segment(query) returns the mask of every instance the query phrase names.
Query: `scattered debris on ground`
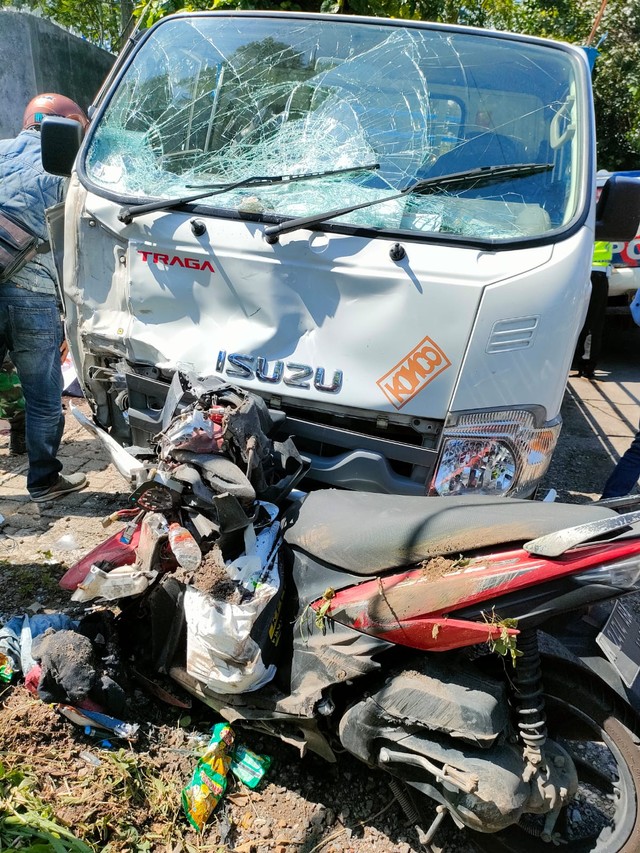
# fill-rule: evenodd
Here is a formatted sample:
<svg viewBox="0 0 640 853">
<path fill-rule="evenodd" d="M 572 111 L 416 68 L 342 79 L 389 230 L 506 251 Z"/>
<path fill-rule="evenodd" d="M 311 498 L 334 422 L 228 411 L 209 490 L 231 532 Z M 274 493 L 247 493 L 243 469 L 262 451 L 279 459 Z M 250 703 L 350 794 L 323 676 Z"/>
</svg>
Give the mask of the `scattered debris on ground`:
<svg viewBox="0 0 640 853">
<path fill-rule="evenodd" d="M 141 660 L 128 668 L 128 680 L 122 683 L 106 649 L 96 662 L 86 647 L 70 673 L 65 671 L 44 699 L 15 681 L 0 692 L 0 849 L 26 849 L 39 843 L 42 853 L 66 851 L 117 853 L 216 851 L 296 853 L 378 853 L 419 851 L 421 845 L 382 773 L 373 772 L 342 755 L 333 766 L 312 753 L 301 757 L 299 750 L 276 739 L 233 725 L 235 737 L 252 763 L 251 778 L 262 775 L 255 789 L 241 782 L 233 772 L 227 774 L 227 788 L 200 833 L 189 824 L 183 804 L 183 792 L 190 783 L 221 717 L 182 690 L 174 681 L 145 669 Z M 100 492 L 92 494 L 91 487 L 108 470 L 105 459 L 96 454 L 96 444 L 69 418 L 65 466 L 94 470 L 87 492 L 66 499 L 62 518 L 59 504 L 36 506 L 24 499 L 24 468 L 15 458 L 4 455 L 6 492 L 3 508 L 9 521 L 0 540 L 0 578 L 6 590 L 0 626 L 17 616 L 21 620 L 65 614 L 77 625 L 89 614 L 120 612 L 119 602 L 73 601 L 71 584 L 61 590 L 60 581 L 111 533 L 102 523 L 130 505 L 126 484 L 111 468 Z M 225 604 L 244 600 L 241 578 L 229 581 L 218 547 L 203 548 L 203 561 L 197 572 L 178 566 L 172 578 Z M 98 697 L 103 712 L 107 694 L 97 695 L 95 678 L 83 668 L 91 661 L 103 690 L 105 675 L 127 695 L 120 719 L 99 715 L 89 706 Z M 56 645 L 34 637 L 34 651 L 41 655 L 37 663 L 51 673 L 56 667 Z M 448 852 L 470 849 L 462 835 L 454 831 Z M 65 700 L 79 697 L 85 708 L 66 705 Z M 41 673 L 29 683 L 33 692 L 41 683 Z M 72 695 L 55 692 L 72 684 Z M 211 484 L 227 470 L 212 473 Z M 181 476 L 190 476 L 182 459 Z M 267 513 L 260 524 L 271 524 Z M 121 516 L 118 530 L 128 520 Z"/>
<path fill-rule="evenodd" d="M 255 791 L 229 774 L 226 793 L 201 834 L 192 829 L 184 815 L 181 796 L 209 740 L 213 718 L 204 708 L 190 712 L 158 707 L 138 691 L 135 697 L 139 711 L 140 735 L 135 744 L 110 742 L 106 747 L 102 735 L 88 735 L 20 686 L 6 688 L 0 699 L 0 800 L 4 817 L 0 817 L 0 849 L 18 849 L 53 836 L 65 851 L 117 853 L 216 851 L 242 853 L 320 853 L 410 853 L 421 849 L 391 791 L 380 776 L 347 762 L 339 766 L 327 765 L 314 755 L 301 760 L 293 748 L 247 731 L 240 735 L 248 749 L 272 759 L 266 778 Z M 447 851 L 470 849 L 453 844 Z"/>
<path fill-rule="evenodd" d="M 295 747 L 248 729 L 236 732 L 248 749 L 271 758 L 271 765 L 257 789 L 248 788 L 230 774 L 226 793 L 201 834 L 188 825 L 180 799 L 219 719 L 210 708 L 185 697 L 177 686 L 156 680 L 149 683 L 140 672 L 131 693 L 131 721 L 140 727 L 136 741 L 121 740 L 96 729 L 88 732 L 19 684 L 0 686 L 0 849 L 120 853 L 214 851 L 244 853 L 416 853 L 422 849 L 382 774 L 371 771 L 344 755 L 332 766 L 312 753 L 301 758 Z M 60 610 L 77 619 L 86 609 L 58 585 L 61 578 L 74 563 L 106 538 L 101 520 L 126 505 L 129 490 L 104 453 L 69 415 L 61 454 L 67 471 L 83 471 L 89 475 L 89 488 L 58 503 L 35 505 L 25 495 L 25 457 L 10 457 L 0 436 L 0 514 L 5 520 L 0 532 L 0 580 L 3 590 L 0 625 L 16 614 L 56 613 Z M 600 453 L 596 435 L 588 448 L 586 435 L 579 435 L 580 452 L 571 452 L 571 422 L 579 413 L 573 394 L 564 405 L 566 445 L 561 442 L 545 482 L 559 489 L 563 500 L 589 502 L 611 467 L 611 460 Z M 215 552 L 207 553 L 197 584 L 204 591 L 215 590 L 220 599 L 237 594 L 237 586 L 224 587 Z M 449 825 L 440 844 L 445 853 L 472 853 L 472 843 Z M 437 562 L 445 575 L 456 561 Z M 87 403 L 76 402 L 88 416 Z"/>
</svg>

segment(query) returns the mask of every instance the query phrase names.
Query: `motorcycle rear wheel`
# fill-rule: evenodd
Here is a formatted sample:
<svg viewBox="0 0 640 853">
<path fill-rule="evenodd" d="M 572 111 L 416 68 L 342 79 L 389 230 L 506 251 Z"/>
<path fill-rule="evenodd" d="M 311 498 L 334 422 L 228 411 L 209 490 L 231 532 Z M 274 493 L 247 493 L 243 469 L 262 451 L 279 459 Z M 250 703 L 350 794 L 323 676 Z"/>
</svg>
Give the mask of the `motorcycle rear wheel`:
<svg viewBox="0 0 640 853">
<path fill-rule="evenodd" d="M 484 835 L 470 833 L 476 846 L 485 853 L 537 853 L 559 849 L 566 853 L 638 853 L 640 849 L 640 726 L 634 713 L 595 677 L 585 672 L 584 677 L 571 667 L 546 666 L 543 670 L 548 736 L 562 745 L 573 757 L 578 772 L 579 788 L 576 797 L 562 810 L 556 828 L 562 840 L 559 847 L 542 841 L 540 834 L 544 818 L 540 816 L 524 816 L 520 823 L 499 833 Z"/>
</svg>

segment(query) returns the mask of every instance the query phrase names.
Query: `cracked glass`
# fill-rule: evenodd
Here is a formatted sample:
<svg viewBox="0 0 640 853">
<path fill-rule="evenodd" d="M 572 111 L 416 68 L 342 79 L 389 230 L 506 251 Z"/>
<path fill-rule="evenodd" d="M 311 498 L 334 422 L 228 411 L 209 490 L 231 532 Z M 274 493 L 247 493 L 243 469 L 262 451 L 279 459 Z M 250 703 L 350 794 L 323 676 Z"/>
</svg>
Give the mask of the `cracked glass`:
<svg viewBox="0 0 640 853">
<path fill-rule="evenodd" d="M 332 225 L 496 240 L 538 237 L 572 221 L 585 197 L 584 125 L 577 56 L 559 47 L 480 33 L 379 23 L 276 16 L 220 16 L 204 14 L 162 21 L 142 43 L 94 128 L 85 161 L 86 176 L 93 186 L 134 204 L 213 192 L 199 202 L 217 215 L 246 215 L 271 222 L 315 215 L 366 202 L 376 204 L 330 219 Z M 542 163 L 547 169 L 505 177 L 389 199 L 418 180 L 485 167 Z M 224 189 L 225 184 L 273 177 L 274 182 Z"/>
</svg>

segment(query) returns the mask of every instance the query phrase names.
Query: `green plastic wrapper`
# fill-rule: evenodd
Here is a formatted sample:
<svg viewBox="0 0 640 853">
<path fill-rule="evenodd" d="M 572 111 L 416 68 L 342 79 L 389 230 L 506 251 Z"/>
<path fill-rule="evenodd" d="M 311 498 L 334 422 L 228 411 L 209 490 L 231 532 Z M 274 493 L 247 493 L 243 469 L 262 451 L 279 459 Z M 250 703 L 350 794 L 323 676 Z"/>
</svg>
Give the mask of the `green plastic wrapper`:
<svg viewBox="0 0 640 853">
<path fill-rule="evenodd" d="M 209 817 L 225 793 L 227 785 L 227 776 L 231 761 L 231 752 L 234 742 L 234 732 L 227 723 L 221 723 L 214 726 L 212 736 L 206 749 L 195 768 L 190 781 L 182 790 L 182 805 L 189 823 L 197 830 L 201 832 Z"/>
<path fill-rule="evenodd" d="M 0 652 L 0 682 L 10 682 L 13 676 L 14 672 L 12 663 L 8 656 Z"/>
<path fill-rule="evenodd" d="M 259 785 L 270 766 L 272 760 L 269 756 L 256 754 L 239 743 L 235 749 L 231 757 L 230 767 L 235 776 L 244 784 L 253 789 Z"/>
<path fill-rule="evenodd" d="M 24 399 L 20 382 L 14 367 L 10 362 L 6 361 L 0 367 L 0 418 L 4 419 L 13 417 L 19 412 L 23 412 L 25 407 Z"/>
</svg>

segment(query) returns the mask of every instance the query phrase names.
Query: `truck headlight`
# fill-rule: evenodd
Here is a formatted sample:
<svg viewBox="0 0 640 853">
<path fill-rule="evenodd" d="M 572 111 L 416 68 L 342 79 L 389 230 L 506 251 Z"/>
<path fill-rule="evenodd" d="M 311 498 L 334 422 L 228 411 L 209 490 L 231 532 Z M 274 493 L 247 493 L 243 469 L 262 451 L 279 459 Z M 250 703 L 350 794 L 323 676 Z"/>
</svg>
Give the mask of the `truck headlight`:
<svg viewBox="0 0 640 853">
<path fill-rule="evenodd" d="M 533 492 L 547 469 L 557 442 L 561 426 L 561 420 L 536 428 L 533 413 L 525 410 L 510 411 L 467 414 L 458 416 L 455 423 L 445 427 L 439 460 L 430 488 L 430 494 L 446 495 L 465 494 L 507 495 L 525 497 Z"/>
</svg>

